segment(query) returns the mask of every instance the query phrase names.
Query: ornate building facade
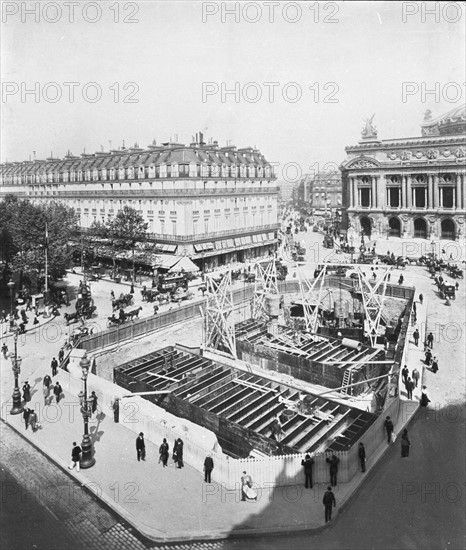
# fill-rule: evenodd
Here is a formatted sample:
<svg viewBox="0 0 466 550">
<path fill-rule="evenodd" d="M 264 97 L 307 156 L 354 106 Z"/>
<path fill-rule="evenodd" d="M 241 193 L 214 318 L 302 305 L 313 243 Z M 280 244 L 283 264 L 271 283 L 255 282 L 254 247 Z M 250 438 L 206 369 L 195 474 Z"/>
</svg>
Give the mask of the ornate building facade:
<svg viewBox="0 0 466 550">
<path fill-rule="evenodd" d="M 331 209 L 342 209 L 342 189 L 341 172 L 335 170 L 327 172 L 320 172 L 314 175 L 306 174 L 303 178 L 303 189 L 304 201 L 308 203 L 311 210 L 315 213 L 316 211 L 322 213 Z"/>
<path fill-rule="evenodd" d="M 452 110 L 440 117 L 433 119 L 430 111 L 426 111 L 420 137 L 385 140 L 377 140 L 377 131 L 372 123 L 373 118 L 367 121 L 358 145 L 346 147 L 347 159 L 340 167 L 342 174 L 344 214 L 343 223 L 346 228 L 352 228 L 376 239 L 387 235 L 408 238 L 443 239 L 464 239 L 466 206 L 466 122 L 465 105 Z"/>
<path fill-rule="evenodd" d="M 81 226 L 88 229 L 94 221 L 106 222 L 126 205 L 138 210 L 148 224 L 149 238 L 155 242 L 160 252 L 188 256 L 203 268 L 216 266 L 269 254 L 276 249 L 278 222 L 278 189 L 272 167 L 258 150 L 251 148 L 219 147 L 217 142 L 205 144 L 201 134 L 188 146 L 177 143 L 152 144 L 146 149 L 137 147 L 74 156 L 68 153 L 64 158 L 5 163 L 0 166 L 0 197 L 10 193 L 16 194 L 34 201 L 63 201 L 78 212 Z"/>
</svg>

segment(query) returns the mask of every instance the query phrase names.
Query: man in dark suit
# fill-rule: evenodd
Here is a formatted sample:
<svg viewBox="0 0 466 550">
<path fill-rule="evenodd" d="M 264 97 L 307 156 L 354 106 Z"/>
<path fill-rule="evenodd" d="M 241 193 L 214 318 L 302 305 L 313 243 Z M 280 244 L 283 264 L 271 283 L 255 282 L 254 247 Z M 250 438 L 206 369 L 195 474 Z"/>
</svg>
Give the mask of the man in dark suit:
<svg viewBox="0 0 466 550">
<path fill-rule="evenodd" d="M 323 503 L 325 508 L 325 521 L 326 523 L 331 520 L 332 512 L 332 507 L 336 507 L 336 502 L 334 494 L 332 491 L 332 487 L 328 486 L 327 490 L 324 495 L 323 499 Z"/>
<path fill-rule="evenodd" d="M 310 487 L 312 490 L 313 486 L 312 472 L 314 461 L 314 459 L 308 454 L 306 454 L 305 458 L 301 463 L 304 468 L 305 478 L 305 488 L 306 488 Z"/>
<path fill-rule="evenodd" d="M 387 443 L 390 444 L 391 442 L 391 438 L 394 428 L 393 424 L 390 418 L 390 416 L 387 416 L 385 421 L 384 424 L 385 429 L 387 433 Z"/>
<path fill-rule="evenodd" d="M 204 466 L 205 480 L 206 483 L 211 483 L 211 473 L 214 467 L 214 463 L 212 458 L 210 454 L 208 454 L 204 462 Z"/>
<path fill-rule="evenodd" d="M 78 473 L 80 470 L 80 459 L 81 453 L 82 451 L 80 446 L 75 442 L 73 442 L 72 455 L 72 459 L 70 464 L 68 467 L 71 471 L 75 466 Z"/>
<path fill-rule="evenodd" d="M 137 459 L 139 462 L 142 458 L 142 460 L 145 461 L 145 446 L 144 435 L 142 431 L 137 438 L 136 441 Z"/>
<path fill-rule="evenodd" d="M 337 478 L 339 459 L 334 453 L 331 458 L 326 458 L 326 462 L 330 464 L 330 480 L 331 486 L 336 486 L 337 484 Z"/>
<path fill-rule="evenodd" d="M 58 363 L 55 357 L 54 356 L 51 362 L 52 376 L 52 377 L 56 375 L 57 373 L 58 367 Z"/>
</svg>

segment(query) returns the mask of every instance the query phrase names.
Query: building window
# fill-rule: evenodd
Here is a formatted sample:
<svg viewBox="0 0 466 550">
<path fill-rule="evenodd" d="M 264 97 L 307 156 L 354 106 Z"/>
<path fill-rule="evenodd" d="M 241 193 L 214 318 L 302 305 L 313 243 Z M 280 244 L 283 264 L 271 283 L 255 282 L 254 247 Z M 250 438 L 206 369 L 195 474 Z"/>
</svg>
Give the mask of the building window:
<svg viewBox="0 0 466 550">
<path fill-rule="evenodd" d="M 388 193 L 389 194 L 388 198 L 388 202 L 390 207 L 394 207 L 396 208 L 400 206 L 400 189 L 398 188 L 389 188 Z"/>
<path fill-rule="evenodd" d="M 177 224 L 176 220 L 172 220 L 172 231 L 173 235 L 177 236 Z"/>
<path fill-rule="evenodd" d="M 371 204 L 370 189 L 365 188 L 361 188 L 360 191 L 360 206 L 365 207 L 369 207 Z"/>
<path fill-rule="evenodd" d="M 442 206 L 446 208 L 453 208 L 454 206 L 454 191 L 453 187 L 444 187 L 442 188 L 441 189 L 441 195 L 442 201 L 441 206 Z"/>
<path fill-rule="evenodd" d="M 418 208 L 425 208 L 426 206 L 426 188 L 424 187 L 416 187 L 418 188 L 414 188 L 414 206 Z"/>
</svg>

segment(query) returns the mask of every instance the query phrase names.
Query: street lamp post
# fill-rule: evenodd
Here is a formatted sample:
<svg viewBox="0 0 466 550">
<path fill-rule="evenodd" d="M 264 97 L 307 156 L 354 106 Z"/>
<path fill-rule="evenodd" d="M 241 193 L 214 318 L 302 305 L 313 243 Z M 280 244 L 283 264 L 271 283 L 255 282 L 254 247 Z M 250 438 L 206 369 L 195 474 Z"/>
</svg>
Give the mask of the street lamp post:
<svg viewBox="0 0 466 550">
<path fill-rule="evenodd" d="M 14 356 L 11 352 L 12 365 L 12 369 L 14 374 L 14 389 L 12 397 L 13 399 L 13 404 L 9 414 L 13 415 L 23 413 L 23 407 L 19 388 L 18 379 L 20 373 L 22 360 L 17 354 L 17 343 L 19 330 L 16 326 L 14 334 Z"/>
<path fill-rule="evenodd" d="M 82 378 L 83 382 L 83 392 L 80 392 L 79 396 L 81 407 L 81 411 L 84 422 L 84 433 L 81 446 L 82 450 L 82 453 L 80 461 L 80 466 L 84 469 L 92 467 L 95 463 L 95 459 L 93 456 L 93 452 L 92 443 L 89 436 L 88 424 L 92 413 L 92 399 L 88 399 L 87 392 L 87 379 L 90 365 L 90 361 L 85 354 L 81 360 L 80 365 L 83 374 Z"/>
<path fill-rule="evenodd" d="M 10 280 L 7 284 L 10 290 L 10 312 L 12 316 L 13 314 L 14 305 L 13 296 L 13 290 L 15 285 L 14 281 Z"/>
</svg>

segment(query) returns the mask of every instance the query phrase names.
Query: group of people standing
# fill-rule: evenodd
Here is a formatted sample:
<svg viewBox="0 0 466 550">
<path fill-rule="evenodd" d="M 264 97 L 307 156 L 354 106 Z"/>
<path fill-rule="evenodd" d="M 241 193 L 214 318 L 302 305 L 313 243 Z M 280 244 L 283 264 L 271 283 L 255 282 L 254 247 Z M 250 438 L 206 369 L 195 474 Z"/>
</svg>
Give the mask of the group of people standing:
<svg viewBox="0 0 466 550">
<path fill-rule="evenodd" d="M 183 453 L 184 444 L 181 438 L 176 438 L 173 449 L 172 458 L 178 469 L 184 468 Z M 146 457 L 146 449 L 144 437 L 144 433 L 142 431 L 136 439 L 137 461 L 145 461 Z M 162 463 L 164 468 L 168 465 L 169 453 L 170 447 L 165 437 L 159 448 L 159 463 Z"/>
</svg>

